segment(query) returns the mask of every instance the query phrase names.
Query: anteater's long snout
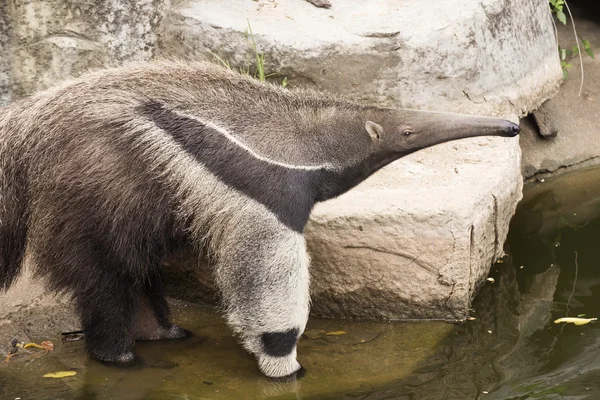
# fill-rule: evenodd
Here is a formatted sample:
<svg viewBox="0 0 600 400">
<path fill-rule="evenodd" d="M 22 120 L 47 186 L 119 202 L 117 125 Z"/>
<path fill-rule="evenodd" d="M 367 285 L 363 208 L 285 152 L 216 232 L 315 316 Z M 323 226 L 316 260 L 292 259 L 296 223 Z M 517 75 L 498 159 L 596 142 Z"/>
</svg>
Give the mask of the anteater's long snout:
<svg viewBox="0 0 600 400">
<path fill-rule="evenodd" d="M 506 134 L 507 137 L 513 137 L 517 136 L 520 132 L 520 126 L 517 124 L 507 121 L 507 126 L 503 130 Z"/>
</svg>

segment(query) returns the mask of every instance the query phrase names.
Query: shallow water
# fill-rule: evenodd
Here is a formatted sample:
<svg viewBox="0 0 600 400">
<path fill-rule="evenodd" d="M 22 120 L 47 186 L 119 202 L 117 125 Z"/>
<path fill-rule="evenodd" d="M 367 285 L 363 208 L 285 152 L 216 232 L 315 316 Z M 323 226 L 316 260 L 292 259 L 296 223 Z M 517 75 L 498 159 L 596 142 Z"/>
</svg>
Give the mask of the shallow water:
<svg viewBox="0 0 600 400">
<path fill-rule="evenodd" d="M 493 266 L 491 274 L 496 282 L 484 284 L 473 305 L 475 320 L 461 324 L 431 323 L 366 323 L 310 319 L 307 334 L 313 338 L 303 338 L 299 345 L 299 359 L 308 371 L 305 377 L 294 383 L 274 383 L 260 377 L 252 357 L 243 352 L 220 317 L 208 309 L 180 304 L 174 310 L 175 320 L 196 335 L 192 338 L 177 342 L 139 342 L 136 351 L 143 357 L 143 364 L 138 368 L 122 369 L 104 365 L 85 358 L 82 342 L 60 343 L 60 338 L 50 338 L 57 346 L 53 352 L 13 360 L 0 366 L 0 399 L 245 399 L 264 398 L 287 399 L 336 399 L 600 399 L 600 323 L 578 326 L 553 324 L 554 319 L 566 316 L 600 317 L 600 168 L 573 173 L 525 187 L 524 198 L 512 223 L 505 260 Z M 77 376 L 61 379 L 41 378 L 44 373 L 75 369 Z M 322 335 L 333 331 L 345 331 L 346 335 Z"/>
</svg>

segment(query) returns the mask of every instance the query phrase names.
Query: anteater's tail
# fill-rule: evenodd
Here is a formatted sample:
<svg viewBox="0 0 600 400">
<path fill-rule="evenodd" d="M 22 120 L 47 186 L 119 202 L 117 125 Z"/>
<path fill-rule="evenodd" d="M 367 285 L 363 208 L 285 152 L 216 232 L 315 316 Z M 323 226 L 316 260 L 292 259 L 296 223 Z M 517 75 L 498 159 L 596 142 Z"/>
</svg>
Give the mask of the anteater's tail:
<svg viewBox="0 0 600 400">
<path fill-rule="evenodd" d="M 26 190 L 23 171 L 19 171 L 19 160 L 13 153 L 14 149 L 9 141 L 10 137 L 2 117 L 0 108 L 0 291 L 7 290 L 19 275 L 24 257 L 28 224 Z"/>
</svg>

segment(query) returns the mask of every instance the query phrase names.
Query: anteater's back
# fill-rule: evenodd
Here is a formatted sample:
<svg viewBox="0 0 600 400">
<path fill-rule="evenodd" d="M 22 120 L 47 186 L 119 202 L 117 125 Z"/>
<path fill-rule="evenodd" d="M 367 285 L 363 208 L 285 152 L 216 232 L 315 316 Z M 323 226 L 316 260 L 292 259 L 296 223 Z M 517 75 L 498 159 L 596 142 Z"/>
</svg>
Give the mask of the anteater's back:
<svg viewBox="0 0 600 400">
<path fill-rule="evenodd" d="M 150 104 L 161 105 L 218 125 L 265 157 L 292 163 L 317 164 L 326 161 L 327 155 L 314 149 L 327 147 L 306 142 L 306 121 L 318 122 L 318 113 L 326 115 L 339 102 L 351 110 L 352 105 L 320 94 L 305 92 L 299 94 L 266 84 L 210 64 L 196 63 L 156 62 L 94 72 L 5 108 L 0 116 L 0 288 L 7 288 L 18 274 L 26 242 L 39 273 L 46 275 L 46 265 L 60 265 L 61 272 L 48 275 L 55 288 L 62 289 L 80 285 L 77 260 L 82 258 L 81 254 L 69 254 L 69 249 L 78 249 L 76 241 L 96 243 L 86 256 L 91 259 L 109 254 L 127 265 L 134 279 L 144 279 L 147 268 L 168 252 L 172 242 L 180 242 L 192 219 L 198 227 L 210 215 L 228 215 L 218 210 L 224 203 L 241 206 L 245 200 L 214 179 L 180 152 L 177 146 L 141 111 Z M 206 199 L 199 199 L 189 194 L 190 189 L 200 185 L 212 188 Z M 328 140 L 325 135 L 312 137 L 311 141 Z M 202 215 L 195 211 L 198 207 L 202 204 Z"/>
<path fill-rule="evenodd" d="M 78 263 L 73 260 L 100 258 L 105 254 L 110 254 L 127 265 L 135 279 L 144 279 L 148 265 L 154 265 L 171 247 L 171 241 L 180 242 L 183 228 L 173 212 L 181 200 L 175 193 L 178 189 L 167 168 L 177 155 L 175 150 L 159 138 L 154 123 L 138 115 L 137 108 L 151 100 L 159 99 L 174 107 L 191 102 L 197 102 L 199 86 L 210 87 L 212 78 L 219 80 L 219 85 L 227 80 L 228 73 L 210 65 L 195 65 L 171 63 L 136 64 L 127 67 L 96 72 L 15 103 L 0 112 L 0 289 L 6 289 L 18 275 L 27 243 L 39 274 L 44 275 L 56 289 L 69 289 L 83 285 Z M 82 249 L 74 241 L 96 243 L 90 254 L 69 254 L 69 249 Z M 58 264 L 63 271 L 48 273 L 45 266 Z"/>
</svg>

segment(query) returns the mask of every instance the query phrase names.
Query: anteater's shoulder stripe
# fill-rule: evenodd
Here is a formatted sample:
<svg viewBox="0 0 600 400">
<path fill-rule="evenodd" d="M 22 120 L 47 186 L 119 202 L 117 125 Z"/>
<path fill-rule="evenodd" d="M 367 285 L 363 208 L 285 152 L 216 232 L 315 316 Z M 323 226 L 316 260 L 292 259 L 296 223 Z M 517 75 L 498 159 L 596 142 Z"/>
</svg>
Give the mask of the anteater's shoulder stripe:
<svg viewBox="0 0 600 400">
<path fill-rule="evenodd" d="M 176 111 L 173 111 L 177 114 L 188 118 L 195 119 L 209 128 L 213 129 L 224 136 L 229 140 L 247 152 L 255 158 L 264 162 L 286 168 L 310 171 L 314 170 L 333 169 L 333 165 L 328 163 L 319 165 L 299 165 L 291 164 L 271 159 L 258 153 L 233 135 L 226 129 L 212 122 L 204 121 L 200 118 Z"/>
<path fill-rule="evenodd" d="M 265 206 L 278 217 L 280 221 L 294 231 L 302 232 L 316 198 L 316 183 L 321 174 L 327 171 L 325 166 L 299 166 L 275 161 L 258 154 L 222 128 L 215 125 L 170 109 L 158 101 L 151 101 L 139 106 L 137 112 L 154 123 L 160 129 L 176 142 L 178 146 L 228 186 Z"/>
<path fill-rule="evenodd" d="M 258 153 L 232 134 L 225 128 L 210 121 L 207 121 L 197 116 L 192 115 L 173 109 L 169 109 L 169 112 L 177 116 L 191 120 L 194 120 L 206 127 L 215 131 L 222 135 L 231 142 L 238 146 L 253 157 L 259 160 L 270 164 L 279 166 L 284 168 L 301 170 L 312 171 L 327 169 L 333 169 L 333 165 L 329 163 L 318 165 L 300 165 L 292 164 L 272 159 Z M 166 109 L 164 105 L 159 102 L 151 102 L 141 107 L 145 109 L 152 108 L 161 108 Z"/>
</svg>

